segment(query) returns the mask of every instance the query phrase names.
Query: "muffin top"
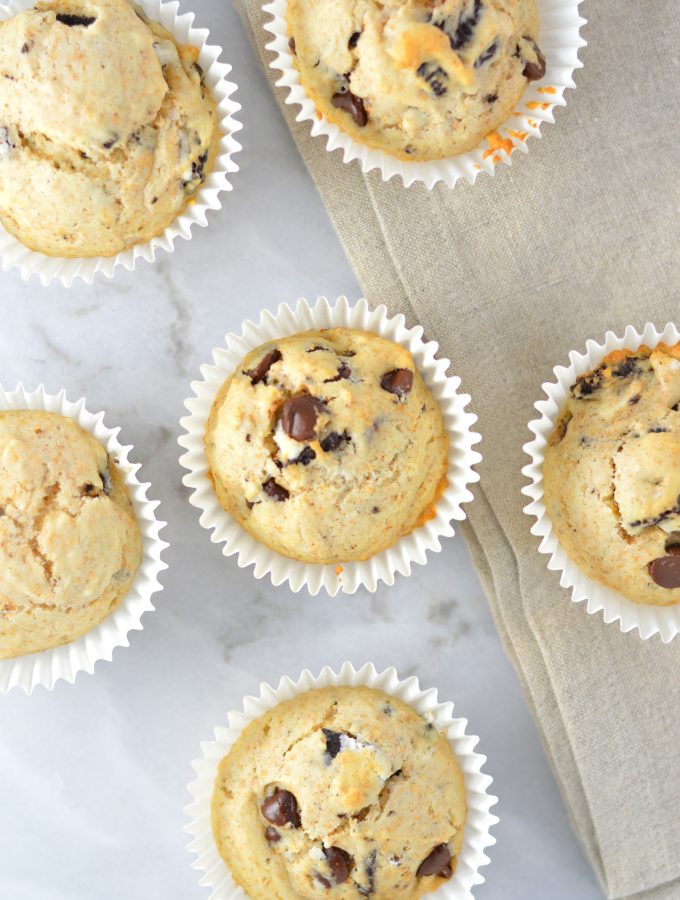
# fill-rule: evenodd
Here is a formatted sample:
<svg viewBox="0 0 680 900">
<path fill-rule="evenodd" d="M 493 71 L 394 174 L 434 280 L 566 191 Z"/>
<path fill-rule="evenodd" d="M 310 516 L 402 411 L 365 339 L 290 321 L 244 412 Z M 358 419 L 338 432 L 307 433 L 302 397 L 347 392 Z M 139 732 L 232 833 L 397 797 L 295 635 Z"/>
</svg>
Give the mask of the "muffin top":
<svg viewBox="0 0 680 900">
<path fill-rule="evenodd" d="M 217 394 L 206 428 L 206 449 L 211 475 L 220 503 L 256 539 L 287 556 L 314 564 L 366 559 L 392 544 L 430 515 L 446 474 L 448 441 L 439 407 L 424 383 L 408 350 L 371 333 L 340 328 L 302 333 L 268 342 L 249 353 Z"/>
<path fill-rule="evenodd" d="M 485 136 L 508 118 L 529 82 L 545 75 L 545 61 L 536 42 L 539 26 L 535 0 L 386 0 L 288 0 L 288 30 L 303 86 L 324 116 L 357 141 L 405 160 L 422 161 L 451 156 L 475 148 Z"/>
<path fill-rule="evenodd" d="M 0 658 L 12 657 L 67 643 L 91 629 L 116 608 L 131 585 L 141 557 L 141 536 L 122 476 L 99 442 L 67 417 L 42 411 L 0 411 Z"/>
<path fill-rule="evenodd" d="M 543 471 L 546 508 L 558 539 L 570 558 L 589 576 L 638 603 L 666 605 L 680 602 L 680 411 L 680 344 L 670 347 L 662 345 L 653 350 L 643 346 L 636 351 L 614 351 L 598 367 L 577 379 L 546 451 Z"/>
<path fill-rule="evenodd" d="M 453 873 L 461 846 L 466 810 L 463 776 L 447 738 L 409 706 L 378 691 L 364 687 L 330 687 L 308 692 L 282 703 L 250 724 L 221 762 L 215 784 L 212 806 L 212 826 L 218 849 L 239 884 L 253 900 L 291 900 L 318 897 L 416 898 L 437 888 Z"/>
<path fill-rule="evenodd" d="M 193 47 L 178 45 L 164 27 L 147 19 L 140 7 L 126 0 L 46 0 L 0 24 L 0 219 L 6 228 L 30 248 L 55 256 L 110 256 L 163 232 L 204 181 L 216 133 L 216 113 Z"/>
</svg>

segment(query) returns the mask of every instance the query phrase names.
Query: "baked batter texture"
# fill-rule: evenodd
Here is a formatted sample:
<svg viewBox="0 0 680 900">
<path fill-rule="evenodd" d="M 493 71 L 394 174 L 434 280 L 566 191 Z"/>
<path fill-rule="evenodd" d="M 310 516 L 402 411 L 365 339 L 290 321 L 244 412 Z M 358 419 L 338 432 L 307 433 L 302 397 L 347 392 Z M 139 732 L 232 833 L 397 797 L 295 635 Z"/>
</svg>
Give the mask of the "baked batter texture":
<svg viewBox="0 0 680 900">
<path fill-rule="evenodd" d="M 221 505 L 256 539 L 284 556 L 312 563 L 335 563 L 366 559 L 389 547 L 429 516 L 446 479 L 448 440 L 440 410 L 406 349 L 379 336 L 356 330 L 338 328 L 306 332 L 269 342 L 250 352 L 220 389 L 207 422 L 205 439 L 211 477 Z"/>
<path fill-rule="evenodd" d="M 0 24 L 0 221 L 9 232 L 31 249 L 59 257 L 110 256 L 162 233 L 198 191 L 212 162 L 216 133 L 215 105 L 204 82 L 196 48 L 177 44 L 172 35 L 129 0 L 46 0 Z"/>
<path fill-rule="evenodd" d="M 0 411 L 0 658 L 14 657 L 67 643 L 91 630 L 119 606 L 131 585 L 141 559 L 141 536 L 124 480 L 105 448 L 71 419 L 47 411 Z"/>
<path fill-rule="evenodd" d="M 218 849 L 239 884 L 253 900 L 298 900 L 302 898 L 417 898 L 436 889 L 453 875 L 462 843 L 466 811 L 465 787 L 459 764 L 445 736 L 407 705 L 381 692 L 364 687 L 329 687 L 308 692 L 281 703 L 247 726 L 219 767 L 212 802 L 212 827 Z"/>
<path fill-rule="evenodd" d="M 325 117 L 359 142 L 406 160 L 424 161 L 453 156 L 471 150 L 510 116 L 529 81 L 542 79 L 547 66 L 538 44 L 539 23 L 535 0 L 294 0 L 287 0 L 288 32 L 303 87 Z"/>
<path fill-rule="evenodd" d="M 570 558 L 590 577 L 639 604 L 668 605 L 680 602 L 680 359 L 680 346 L 660 346 L 653 350 L 644 346 L 635 351 L 616 351 L 608 355 L 598 367 L 577 379 L 547 448 L 543 468 L 545 505 L 556 535 Z"/>
</svg>

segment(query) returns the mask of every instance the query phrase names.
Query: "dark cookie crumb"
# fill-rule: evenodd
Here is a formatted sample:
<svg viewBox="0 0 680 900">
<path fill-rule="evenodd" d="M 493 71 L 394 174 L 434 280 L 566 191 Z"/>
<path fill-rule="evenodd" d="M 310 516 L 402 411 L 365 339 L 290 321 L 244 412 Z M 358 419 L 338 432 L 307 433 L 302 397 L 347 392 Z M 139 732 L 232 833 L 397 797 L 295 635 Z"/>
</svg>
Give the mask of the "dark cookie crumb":
<svg viewBox="0 0 680 900">
<path fill-rule="evenodd" d="M 56 20 L 68 27 L 89 27 L 96 21 L 96 17 L 74 15 L 62 13 L 58 13 L 56 16 Z"/>
</svg>

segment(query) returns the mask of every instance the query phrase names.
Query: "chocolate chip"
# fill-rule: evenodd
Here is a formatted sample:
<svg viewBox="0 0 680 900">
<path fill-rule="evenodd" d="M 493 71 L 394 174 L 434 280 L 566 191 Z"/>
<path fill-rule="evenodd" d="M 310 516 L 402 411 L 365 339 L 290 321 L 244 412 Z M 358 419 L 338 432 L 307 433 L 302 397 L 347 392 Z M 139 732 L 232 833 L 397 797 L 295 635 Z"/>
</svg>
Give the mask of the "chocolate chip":
<svg viewBox="0 0 680 900">
<path fill-rule="evenodd" d="M 351 369 L 347 364 L 343 362 L 339 367 L 337 375 L 331 378 L 324 380 L 324 383 L 332 383 L 341 380 L 345 379 L 349 379 L 351 373 Z"/>
<path fill-rule="evenodd" d="M 326 754 L 329 762 L 337 756 L 341 750 L 341 734 L 325 728 L 322 731 L 326 738 Z"/>
<path fill-rule="evenodd" d="M 375 506 L 372 509 L 372 513 L 375 514 L 379 513 L 380 512 L 379 507 Z"/>
<path fill-rule="evenodd" d="M 55 16 L 57 21 L 69 27 L 88 27 L 96 21 L 96 17 L 72 15 L 68 14 L 59 13 Z"/>
<path fill-rule="evenodd" d="M 434 94 L 439 97 L 447 94 L 447 88 L 444 82 L 448 81 L 448 75 L 445 70 L 433 63 L 423 62 L 417 70 L 417 75 L 425 81 L 429 86 Z"/>
<path fill-rule="evenodd" d="M 436 846 L 420 865 L 417 871 L 417 877 L 436 875 L 440 877 L 448 878 L 452 875 L 451 860 L 451 854 L 447 844 L 441 844 Z"/>
<path fill-rule="evenodd" d="M 248 509 L 248 510 L 252 510 L 255 504 L 255 501 L 252 501 L 246 500 L 246 505 Z"/>
<path fill-rule="evenodd" d="M 295 440 L 303 442 L 313 440 L 316 433 L 316 425 L 318 417 L 325 409 L 324 402 L 308 394 L 304 394 L 289 399 L 283 404 L 281 419 L 282 428 L 285 434 Z"/>
<path fill-rule="evenodd" d="M 669 429 L 662 426 L 656 426 L 649 429 L 649 433 L 668 433 Z"/>
<path fill-rule="evenodd" d="M 497 44 L 495 40 L 476 60 L 474 66 L 475 68 L 479 68 L 495 56 L 497 49 Z"/>
<path fill-rule="evenodd" d="M 335 885 L 341 884 L 347 880 L 353 865 L 353 859 L 350 854 L 338 847 L 333 846 L 329 848 L 322 848 L 333 877 Z"/>
<path fill-rule="evenodd" d="M 336 432 L 332 432 L 320 442 L 321 449 L 325 452 L 332 452 L 340 448 L 343 443 L 347 443 L 351 441 L 351 437 L 346 430 L 342 435 Z"/>
<path fill-rule="evenodd" d="M 349 90 L 336 93 L 332 96 L 332 105 L 349 113 L 352 117 L 355 123 L 360 127 L 365 127 L 368 121 L 368 116 L 362 99 L 354 94 Z"/>
<path fill-rule="evenodd" d="M 361 32 L 354 32 L 351 36 L 348 42 L 348 48 L 351 50 L 355 48 L 361 36 Z"/>
<path fill-rule="evenodd" d="M 653 581 L 659 586 L 665 589 L 674 589 L 680 587 L 680 550 L 673 552 L 666 556 L 658 558 L 649 563 L 648 570 Z"/>
<path fill-rule="evenodd" d="M 484 101 L 488 104 L 493 104 L 498 101 L 498 96 L 496 93 L 492 93 L 484 96 Z"/>
<path fill-rule="evenodd" d="M 273 825 L 281 827 L 287 824 L 292 824 L 296 829 L 301 827 L 301 821 L 297 801 L 294 795 L 288 791 L 277 788 L 272 795 L 265 800 L 261 807 L 261 812 L 264 818 Z"/>
<path fill-rule="evenodd" d="M 83 487 L 81 492 L 84 496 L 88 496 L 96 494 L 95 486 L 91 483 L 86 483 Z"/>
<path fill-rule="evenodd" d="M 288 465 L 299 464 L 306 466 L 316 458 L 316 452 L 310 447 L 305 447 L 297 457 L 291 460 L 289 460 Z"/>
<path fill-rule="evenodd" d="M 680 533 L 675 532 L 670 535 L 666 541 L 665 546 L 666 553 L 671 554 L 680 554 Z"/>
<path fill-rule="evenodd" d="M 402 398 L 410 392 L 413 386 L 414 376 L 412 371 L 405 369 L 396 369 L 386 373 L 382 376 L 380 384 L 383 389 Z"/>
<path fill-rule="evenodd" d="M 332 886 L 330 881 L 326 878 L 320 874 L 315 872 L 314 875 L 315 879 L 325 887 L 325 888 L 330 889 Z"/>
<path fill-rule="evenodd" d="M 120 139 L 120 135 L 114 134 L 110 139 L 104 142 L 102 146 L 106 149 L 111 149 Z"/>
<path fill-rule="evenodd" d="M 270 843 L 277 843 L 281 840 L 281 836 L 279 832 L 273 827 L 270 826 L 266 828 L 265 833 L 266 840 Z"/>
<path fill-rule="evenodd" d="M 267 383 L 267 375 L 272 365 L 281 360 L 282 356 L 281 352 L 277 349 L 275 349 L 266 354 L 259 362 L 256 367 L 244 373 L 249 376 L 253 385 L 255 385 L 263 381 Z"/>
<path fill-rule="evenodd" d="M 22 54 L 26 54 L 30 51 L 30 47 L 28 43 L 24 43 L 21 48 L 21 52 Z"/>
<path fill-rule="evenodd" d="M 637 404 L 640 400 L 641 399 L 641 395 L 640 394 L 636 394 L 629 399 L 628 403 L 629 405 L 633 405 Z"/>
<path fill-rule="evenodd" d="M 547 66 L 545 58 L 535 41 L 529 38 L 525 38 L 533 47 L 537 58 L 536 62 L 527 61 L 523 70 L 523 75 L 530 81 L 536 81 L 542 79 L 545 75 Z"/>
<path fill-rule="evenodd" d="M 265 494 L 274 500 L 281 502 L 287 500 L 289 496 L 289 491 L 285 488 L 277 483 L 274 478 L 269 478 L 262 486 Z"/>
</svg>

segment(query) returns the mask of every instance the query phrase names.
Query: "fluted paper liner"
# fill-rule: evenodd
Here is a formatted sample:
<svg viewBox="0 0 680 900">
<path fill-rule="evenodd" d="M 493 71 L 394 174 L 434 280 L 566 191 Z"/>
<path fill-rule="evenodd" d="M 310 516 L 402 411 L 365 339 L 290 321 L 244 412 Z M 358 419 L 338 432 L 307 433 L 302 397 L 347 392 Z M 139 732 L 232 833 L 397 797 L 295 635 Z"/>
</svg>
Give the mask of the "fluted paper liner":
<svg viewBox="0 0 680 900">
<path fill-rule="evenodd" d="M 209 30 L 194 27 L 194 13 L 180 13 L 178 0 L 136 0 L 149 18 L 161 23 L 179 42 L 192 45 L 200 50 L 198 61 L 205 74 L 205 79 L 217 106 L 217 127 L 221 135 L 213 166 L 204 183 L 194 197 L 162 233 L 145 243 L 138 244 L 111 257 L 73 258 L 52 257 L 28 248 L 11 235 L 0 225 L 0 264 L 4 272 L 17 267 L 24 281 L 28 281 L 35 273 L 45 287 L 56 279 L 69 288 L 78 277 L 90 285 L 98 273 L 112 279 L 118 266 L 133 271 L 139 260 L 154 261 L 159 251 L 173 252 L 176 239 L 191 239 L 193 226 L 204 227 L 208 225 L 207 212 L 221 208 L 221 193 L 232 190 L 230 174 L 238 171 L 238 166 L 231 157 L 242 148 L 233 135 L 243 127 L 234 117 L 242 107 L 231 98 L 238 86 L 227 79 L 232 67 L 220 61 L 222 48 L 208 43 Z M 34 6 L 34 0 L 0 0 L 0 21 Z"/>
<path fill-rule="evenodd" d="M 93 629 L 70 643 L 54 648 L 9 659 L 0 659 L 0 693 L 6 693 L 14 687 L 19 687 L 29 694 L 39 685 L 51 690 L 61 678 L 72 684 L 79 672 L 93 673 L 96 663 L 101 660 L 111 661 L 115 648 L 129 645 L 129 631 L 142 630 L 141 618 L 145 612 L 155 610 L 150 597 L 162 587 L 158 580 L 159 573 L 168 567 L 161 559 L 161 553 L 169 545 L 160 539 L 159 534 L 165 523 L 157 519 L 155 514 L 159 503 L 146 497 L 150 484 L 138 481 L 141 466 L 128 459 L 133 446 L 121 444 L 118 439 L 120 428 L 110 428 L 104 424 L 104 412 L 92 413 L 86 409 L 84 397 L 74 402 L 67 399 L 64 389 L 57 394 L 48 394 L 42 385 L 33 391 L 27 391 L 21 384 L 12 391 L 0 390 L 0 411 L 19 409 L 44 410 L 69 417 L 94 436 L 115 460 L 127 486 L 142 536 L 142 558 L 133 583 L 118 608 Z"/>
<path fill-rule="evenodd" d="M 404 162 L 385 152 L 368 147 L 356 141 L 334 124 L 328 122 L 303 88 L 289 45 L 286 18 L 287 0 L 273 0 L 262 7 L 271 18 L 263 27 L 274 37 L 265 47 L 276 55 L 269 67 L 282 73 L 275 84 L 287 89 L 286 104 L 300 106 L 296 121 L 310 121 L 312 137 L 325 137 L 328 151 L 342 150 L 344 164 L 357 159 L 364 173 L 378 168 L 384 181 L 398 176 L 406 187 L 421 181 L 430 190 L 440 181 L 452 188 L 461 178 L 473 185 L 481 172 L 494 175 L 497 164 L 511 165 L 513 152 L 528 153 L 528 137 L 540 137 L 543 123 L 554 123 L 553 108 L 566 105 L 565 90 L 576 87 L 573 78 L 574 71 L 583 65 L 578 58 L 578 51 L 587 44 L 579 33 L 586 20 L 579 15 L 578 7 L 584 0 L 537 0 L 540 21 L 539 44 L 548 64 L 543 80 L 529 83 L 512 116 L 472 151 L 448 158 L 426 162 Z"/>
<path fill-rule="evenodd" d="M 212 531 L 212 542 L 224 544 L 223 551 L 226 556 L 237 554 L 239 567 L 253 565 L 256 579 L 269 574 L 274 585 L 288 581 L 291 589 L 297 592 L 304 586 L 315 596 L 322 587 L 333 596 L 339 591 L 352 594 L 361 586 L 375 592 L 380 581 L 393 585 L 396 573 L 410 575 L 412 563 L 425 564 L 427 551 L 438 552 L 441 548 L 440 539 L 455 534 L 451 522 L 466 518 L 461 505 L 473 499 L 468 485 L 480 479 L 473 468 L 482 458 L 472 447 L 482 439 L 471 429 L 478 417 L 466 411 L 470 396 L 459 393 L 460 378 L 446 375 L 450 360 L 435 358 L 439 347 L 435 342 L 423 343 L 421 326 L 407 329 L 402 314 L 389 319 L 384 305 L 372 310 L 362 298 L 352 307 L 344 296 L 332 304 L 323 296 L 312 306 L 302 298 L 293 309 L 283 303 L 274 314 L 264 310 L 258 322 L 245 321 L 240 335 L 226 334 L 224 346 L 213 351 L 214 364 L 201 366 L 202 380 L 191 383 L 194 396 L 184 402 L 190 414 L 179 422 L 186 432 L 178 440 L 186 451 L 179 461 L 189 472 L 182 480 L 191 490 L 190 503 L 201 510 L 200 525 Z M 440 405 L 449 439 L 448 482 L 443 494 L 436 502 L 434 518 L 414 530 L 389 548 L 364 561 L 327 565 L 306 563 L 287 558 L 254 539 L 221 507 L 208 475 L 208 463 L 204 446 L 205 425 L 218 390 L 248 352 L 265 342 L 308 330 L 332 327 L 345 327 L 376 333 L 405 347 L 410 351 L 425 382 Z"/>
<path fill-rule="evenodd" d="M 489 830 L 500 821 L 489 809 L 499 801 L 489 791 L 493 779 L 481 771 L 487 757 L 475 752 L 479 739 L 466 733 L 467 719 L 453 717 L 453 702 L 438 703 L 437 689 L 422 690 L 415 675 L 402 681 L 393 667 L 379 673 L 371 662 L 357 670 L 346 661 L 337 674 L 327 665 L 316 678 L 306 669 L 295 682 L 287 677 L 282 678 L 277 688 L 262 682 L 259 697 L 245 696 L 242 710 L 228 713 L 228 727 L 215 727 L 214 740 L 201 744 L 202 757 L 191 763 L 197 777 L 187 788 L 193 800 L 184 810 L 192 820 L 184 830 L 193 837 L 187 848 L 197 857 L 192 868 L 204 873 L 199 884 L 211 888 L 210 900 L 234 900 L 248 896 L 234 881 L 214 842 L 211 825 L 211 800 L 219 764 L 247 725 L 281 702 L 314 689 L 330 686 L 367 686 L 405 702 L 445 732 L 462 770 L 466 790 L 467 812 L 462 845 L 453 877 L 428 897 L 450 900 L 471 900 L 473 887 L 485 881 L 479 870 L 490 862 L 485 850 L 497 842 Z"/>
<path fill-rule="evenodd" d="M 544 504 L 543 479 L 542 473 L 545 448 L 577 376 L 584 374 L 597 366 L 607 354 L 620 349 L 636 350 L 643 344 L 652 348 L 661 343 L 672 345 L 680 342 L 680 333 L 674 324 L 667 324 L 662 333 L 652 324 L 647 322 L 641 334 L 632 326 L 627 327 L 622 338 L 608 330 L 602 343 L 588 339 L 585 353 L 570 351 L 568 366 L 557 366 L 553 369 L 556 381 L 543 383 L 542 388 L 547 398 L 534 403 L 540 417 L 528 423 L 535 438 L 523 446 L 531 461 L 521 471 L 532 483 L 521 490 L 531 501 L 523 510 L 536 520 L 530 532 L 542 539 L 538 551 L 549 556 L 548 569 L 561 572 L 560 585 L 571 589 L 572 602 L 585 602 L 588 614 L 602 613 L 605 623 L 618 623 L 622 632 L 637 630 L 643 640 L 658 634 L 663 642 L 670 642 L 680 631 L 680 605 L 664 607 L 634 603 L 619 593 L 588 577 L 569 558 L 554 533 Z"/>
</svg>

